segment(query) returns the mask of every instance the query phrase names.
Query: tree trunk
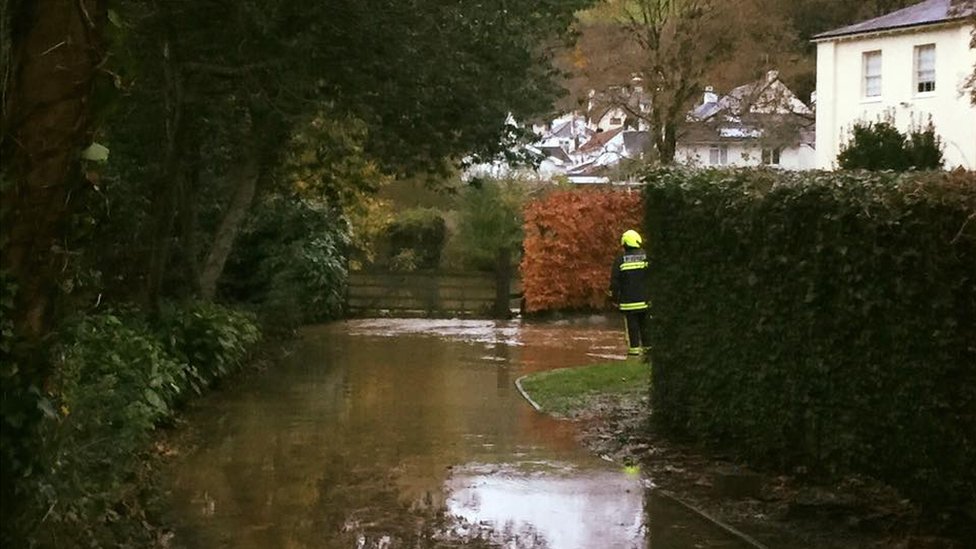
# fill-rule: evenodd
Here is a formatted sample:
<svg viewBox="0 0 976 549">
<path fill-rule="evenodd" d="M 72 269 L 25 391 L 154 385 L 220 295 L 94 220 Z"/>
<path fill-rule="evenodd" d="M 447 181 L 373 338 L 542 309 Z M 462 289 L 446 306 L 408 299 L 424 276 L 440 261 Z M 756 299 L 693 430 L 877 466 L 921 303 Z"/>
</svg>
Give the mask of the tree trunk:
<svg viewBox="0 0 976 549">
<path fill-rule="evenodd" d="M 183 139 L 186 132 L 184 119 L 185 101 L 182 76 L 176 64 L 169 39 L 160 44 L 163 54 L 163 70 L 165 78 L 164 98 L 166 111 L 165 128 L 166 141 L 160 178 L 151 195 L 152 215 L 147 238 L 148 248 L 143 284 L 142 303 L 147 309 L 153 311 L 157 309 L 166 272 L 170 259 L 181 181 L 184 174 L 180 154 Z"/>
<path fill-rule="evenodd" d="M 217 284 L 231 251 L 253 201 L 256 192 L 259 174 L 259 165 L 255 154 L 248 154 L 242 161 L 232 179 L 236 184 L 233 197 L 214 237 L 213 243 L 201 270 L 199 282 L 200 296 L 206 300 L 211 300 L 215 297 Z"/>
<path fill-rule="evenodd" d="M 673 164 L 676 152 L 677 144 L 677 132 L 676 123 L 672 122 L 666 122 L 663 129 L 663 134 L 662 145 L 660 149 L 660 162 L 667 165 Z"/>
<path fill-rule="evenodd" d="M 511 289 L 512 270 L 511 259 L 511 250 L 507 248 L 498 250 L 496 257 L 495 278 L 496 276 L 495 286 L 496 292 L 493 310 L 493 317 L 507 320 L 511 315 L 510 301 Z"/>
<path fill-rule="evenodd" d="M 198 208 L 197 201 L 201 167 L 200 144 L 196 140 L 187 152 L 190 159 L 187 163 L 187 171 L 182 179 L 178 198 L 180 217 L 179 226 L 182 276 L 187 282 L 188 292 L 193 295 L 199 295 L 200 265 L 200 249 L 198 239 Z"/>
<path fill-rule="evenodd" d="M 105 0 L 22 0 L 6 4 L 2 16 L 11 18 L 2 26 L 9 32 L 9 59 L 4 59 L 2 137 L 0 152 L 4 158 L 3 187 L 1 192 L 3 247 L 2 269 L 12 276 L 18 287 L 13 319 L 18 333 L 30 339 L 40 338 L 50 330 L 52 305 L 57 292 L 57 277 L 63 260 L 54 249 L 63 236 L 64 225 L 78 198 L 68 189 L 82 182 L 78 153 L 92 141 L 91 99 L 97 68 L 104 55 L 100 33 L 107 15 Z"/>
</svg>

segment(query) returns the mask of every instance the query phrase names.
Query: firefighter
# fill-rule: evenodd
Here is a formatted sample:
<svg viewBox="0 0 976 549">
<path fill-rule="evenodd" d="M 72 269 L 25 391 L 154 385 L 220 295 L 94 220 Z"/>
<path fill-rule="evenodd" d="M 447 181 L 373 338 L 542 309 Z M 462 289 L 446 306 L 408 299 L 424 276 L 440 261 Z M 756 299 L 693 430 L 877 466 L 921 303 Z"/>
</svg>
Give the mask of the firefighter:
<svg viewBox="0 0 976 549">
<path fill-rule="evenodd" d="M 610 280 L 610 296 L 624 316 L 626 333 L 628 342 L 628 356 L 638 356 L 644 353 L 648 343 L 647 337 L 648 291 L 647 271 L 648 267 L 647 256 L 642 247 L 642 239 L 639 233 L 634 230 L 628 230 L 621 236 L 621 244 L 623 251 L 614 262 Z"/>
</svg>

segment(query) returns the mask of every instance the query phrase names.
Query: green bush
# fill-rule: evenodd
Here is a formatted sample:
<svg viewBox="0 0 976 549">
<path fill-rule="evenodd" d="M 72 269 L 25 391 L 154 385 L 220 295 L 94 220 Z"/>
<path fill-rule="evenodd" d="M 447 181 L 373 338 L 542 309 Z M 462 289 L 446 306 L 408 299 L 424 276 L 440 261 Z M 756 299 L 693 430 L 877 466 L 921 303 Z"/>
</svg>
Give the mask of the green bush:
<svg viewBox="0 0 976 549">
<path fill-rule="evenodd" d="M 0 522 L 0 547 L 17 546 L 17 536 L 23 530 L 24 526 L 8 518 L 19 516 L 29 506 L 25 492 L 21 488 L 27 478 L 33 474 L 39 462 L 38 456 L 40 449 L 35 435 L 37 427 L 43 416 L 38 405 L 42 398 L 41 392 L 33 382 L 36 374 L 31 367 L 32 353 L 25 352 L 25 347 L 16 336 L 13 314 L 17 289 L 11 278 L 4 271 L 0 271 L 0 418 L 0 477 L 2 484 L 0 499 L 3 518 Z"/>
<path fill-rule="evenodd" d="M 858 123 L 852 127 L 850 141 L 844 145 L 838 157 L 838 165 L 844 170 L 867 170 L 871 171 L 888 170 L 898 171 L 915 170 L 931 170 L 940 169 L 943 165 L 942 144 L 931 122 L 927 126 L 912 128 L 907 135 L 903 134 L 889 121 Z"/>
<path fill-rule="evenodd" d="M 973 505 L 976 488 L 976 292 L 976 179 L 973 174 L 924 174 L 782 173 L 738 171 L 653 171 L 646 176 L 647 232 L 650 245 L 654 378 L 652 394 L 655 418 L 664 426 L 756 461 L 783 467 L 801 465 L 821 474 L 860 472 L 883 479 L 916 499 L 938 505 Z"/>
<path fill-rule="evenodd" d="M 223 297 L 255 306 L 269 327 L 288 329 L 301 324 L 325 320 L 341 316 L 347 279 L 346 252 L 349 246 L 348 227 L 340 214 L 324 204 L 297 198 L 275 197 L 259 204 L 235 246 L 222 279 L 220 290 Z"/>
<path fill-rule="evenodd" d="M 250 350 L 260 337 L 254 315 L 206 302 L 197 302 L 187 305 L 165 306 L 160 316 L 158 330 L 167 352 L 183 364 L 186 372 L 185 383 L 199 394 L 216 381 L 242 366 Z"/>
<path fill-rule="evenodd" d="M 32 526 L 34 543 L 41 546 L 60 546 L 68 539 L 73 546 L 98 546 L 110 537 L 111 524 L 119 518 L 118 503 L 126 497 L 128 477 L 133 473 L 155 424 L 171 412 L 171 405 L 182 389 L 180 382 L 183 366 L 165 351 L 161 343 L 136 320 L 109 313 L 82 318 L 64 330 L 54 350 L 55 376 L 40 403 L 45 416 L 40 427 L 41 448 L 38 463 L 42 468 L 34 473 L 29 497 L 34 500 L 26 507 L 28 516 L 21 519 Z"/>
<path fill-rule="evenodd" d="M 252 316 L 211 304 L 194 303 L 182 306 L 168 305 L 157 324 L 135 311 L 117 311 L 77 317 L 60 328 L 51 351 L 54 375 L 42 391 L 35 392 L 42 419 L 30 436 L 37 441 L 33 465 L 18 481 L 19 508 L 11 516 L 15 524 L 4 524 L 4 539 L 44 547 L 83 547 L 116 546 L 123 542 L 150 545 L 150 530 L 133 532 L 131 526 L 143 523 L 129 515 L 138 514 L 141 467 L 147 445 L 156 426 L 169 418 L 189 390 L 199 391 L 242 364 L 259 335 Z"/>
<path fill-rule="evenodd" d="M 934 125 L 930 122 L 926 127 L 913 129 L 908 133 L 905 145 L 905 152 L 909 160 L 910 167 L 917 170 L 937 170 L 942 168 L 944 164 L 942 141 L 935 132 Z"/>
<path fill-rule="evenodd" d="M 399 266 L 401 270 L 436 269 L 439 265 L 447 234 L 445 219 L 437 210 L 426 208 L 416 208 L 401 212 L 391 224 L 388 230 L 390 246 L 390 256 L 391 266 Z M 410 262 L 406 261 L 404 257 L 410 257 Z"/>
<path fill-rule="evenodd" d="M 483 180 L 477 185 L 470 185 L 462 191 L 460 202 L 460 218 L 456 237 L 460 244 L 459 249 L 466 265 L 478 270 L 491 271 L 497 268 L 499 254 L 510 253 L 517 264 L 517 252 L 521 246 L 523 235 L 523 217 L 522 212 L 527 196 L 526 183 L 515 180 Z"/>
</svg>

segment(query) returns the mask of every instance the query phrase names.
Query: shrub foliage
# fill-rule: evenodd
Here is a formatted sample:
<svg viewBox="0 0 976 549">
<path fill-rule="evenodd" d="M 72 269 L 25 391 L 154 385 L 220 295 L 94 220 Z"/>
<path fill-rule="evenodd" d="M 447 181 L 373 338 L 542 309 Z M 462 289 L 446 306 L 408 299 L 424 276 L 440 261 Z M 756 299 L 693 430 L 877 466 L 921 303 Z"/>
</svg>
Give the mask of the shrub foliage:
<svg viewBox="0 0 976 549">
<path fill-rule="evenodd" d="M 851 138 L 838 156 L 838 164 L 844 170 L 892 170 L 896 171 L 940 169 L 943 165 L 943 146 L 931 122 L 927 125 L 910 129 L 907 135 L 902 133 L 889 120 L 870 123 L 857 123 L 851 130 Z"/>
<path fill-rule="evenodd" d="M 401 212 L 388 228 L 391 250 L 391 267 L 401 270 L 434 269 L 439 266 L 441 255 L 447 235 L 447 230 L 444 218 L 437 210 L 426 208 L 417 208 Z"/>
<path fill-rule="evenodd" d="M 42 547 L 95 547 L 114 537 L 112 533 L 125 508 L 140 504 L 133 490 L 147 444 L 157 424 L 169 419 L 188 393 L 199 392 L 223 376 L 240 367 L 260 336 L 252 316 L 206 302 L 165 307 L 158 322 L 133 312 L 119 311 L 79 316 L 64 324 L 50 353 L 58 371 L 43 392 L 36 392 L 37 406 L 44 413 L 36 430 L 37 442 L 33 468 L 23 473 L 11 533 L 16 529 Z"/>
<path fill-rule="evenodd" d="M 479 180 L 479 184 L 469 186 L 463 190 L 460 196 L 459 220 L 456 238 L 460 241 L 460 251 L 466 266 L 483 271 L 496 270 L 499 254 L 517 254 L 523 240 L 523 228 L 524 222 L 522 216 L 526 195 L 526 182 L 513 179 L 489 180 Z"/>
<path fill-rule="evenodd" d="M 279 329 L 287 329 L 305 323 L 322 321 L 338 317 L 342 312 L 347 274 L 346 255 L 350 245 L 347 225 L 339 211 L 323 202 L 293 197 L 267 197 L 257 205 L 229 259 L 220 287 L 223 296 L 234 301 L 250 305 L 260 313 L 266 325 Z"/>
<path fill-rule="evenodd" d="M 605 190 L 562 190 L 550 193 L 529 203 L 525 210 L 524 251 L 521 267 L 526 311 L 531 313 L 550 310 L 601 309 L 606 306 L 611 264 L 619 249 L 620 235 L 627 229 L 639 226 L 641 215 L 641 197 L 639 193 L 609 189 Z"/>
<path fill-rule="evenodd" d="M 824 474 L 856 472 L 877 476 L 919 500 L 944 504 L 972 504 L 976 490 L 976 178 L 971 174 L 779 174 L 741 171 L 713 172 L 653 171 L 646 176 L 647 229 L 651 240 L 654 378 L 652 396 L 656 418 L 663 426 L 775 466 L 804 466 Z"/>
</svg>

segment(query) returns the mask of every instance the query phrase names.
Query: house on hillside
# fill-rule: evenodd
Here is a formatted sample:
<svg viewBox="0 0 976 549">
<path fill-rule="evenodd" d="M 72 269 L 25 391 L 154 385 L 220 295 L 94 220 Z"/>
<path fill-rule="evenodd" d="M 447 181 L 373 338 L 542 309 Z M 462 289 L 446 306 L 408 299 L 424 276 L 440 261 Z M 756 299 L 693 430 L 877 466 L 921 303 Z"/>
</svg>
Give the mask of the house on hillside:
<svg viewBox="0 0 976 549">
<path fill-rule="evenodd" d="M 572 113 L 562 116 L 543 126 L 536 126 L 532 129 L 539 137 L 538 146 L 545 149 L 560 148 L 567 154 L 575 151 L 583 144 L 590 140 L 596 131 L 588 122 L 587 118 L 576 113 Z"/>
<path fill-rule="evenodd" d="M 587 116 L 591 129 L 602 132 L 620 129 L 643 131 L 648 127 L 643 119 L 650 111 L 651 106 L 649 98 L 645 96 L 641 79 L 635 75 L 627 86 L 612 86 L 601 92 L 590 90 L 587 105 Z"/>
<path fill-rule="evenodd" d="M 889 14 L 814 36 L 817 47 L 817 88 L 816 143 L 818 168 L 832 169 L 852 126 L 859 121 L 873 122 L 882 119 L 891 119 L 902 133 L 931 121 L 943 142 L 946 168 L 962 167 L 976 170 L 976 108 L 961 88 L 976 62 L 976 51 L 969 48 L 973 25 L 967 17 L 973 12 L 957 0 L 928 0 Z"/>
<path fill-rule="evenodd" d="M 780 79 L 777 71 L 770 71 L 758 81 L 737 87 L 721 97 L 711 88 L 706 88 L 702 102 L 688 116 L 686 124 L 678 138 L 675 161 L 689 165 L 746 167 L 763 165 L 795 170 L 813 169 L 816 161 L 813 111 L 790 90 Z"/>
<path fill-rule="evenodd" d="M 596 133 L 593 138 L 582 146 L 571 156 L 574 160 L 572 168 L 565 174 L 571 183 L 604 183 L 609 182 L 608 176 L 613 167 L 625 160 L 638 160 L 643 158 L 649 144 L 649 134 L 645 131 L 619 128 Z"/>
</svg>

